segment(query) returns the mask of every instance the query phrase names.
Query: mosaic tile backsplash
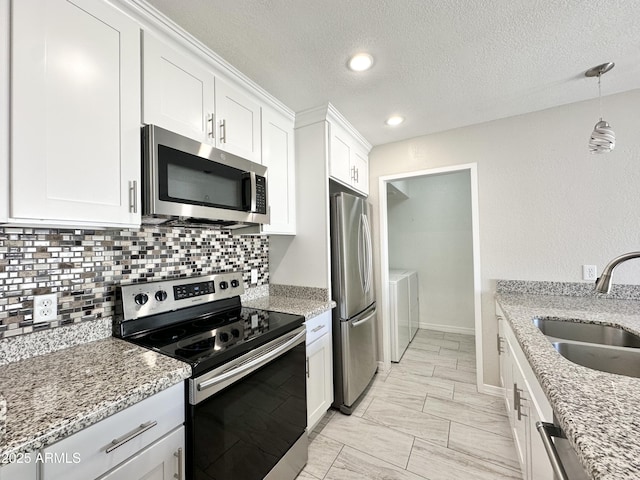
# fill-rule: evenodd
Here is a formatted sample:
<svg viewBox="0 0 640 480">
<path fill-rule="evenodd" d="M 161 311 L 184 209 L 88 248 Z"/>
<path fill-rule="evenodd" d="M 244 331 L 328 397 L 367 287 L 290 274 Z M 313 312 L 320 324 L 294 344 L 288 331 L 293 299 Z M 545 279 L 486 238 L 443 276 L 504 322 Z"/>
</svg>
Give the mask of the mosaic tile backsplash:
<svg viewBox="0 0 640 480">
<path fill-rule="evenodd" d="M 115 289 L 116 285 L 231 271 L 242 271 L 246 288 L 268 285 L 268 236 L 232 235 L 230 231 L 193 228 L 157 226 L 131 230 L 89 230 L 0 227 L 0 338 L 111 317 L 114 311 Z M 33 295 L 56 293 L 58 303 L 58 315 L 54 322 L 33 323 Z M 252 269 L 258 270 L 258 281 L 254 285 L 250 283 Z"/>
</svg>

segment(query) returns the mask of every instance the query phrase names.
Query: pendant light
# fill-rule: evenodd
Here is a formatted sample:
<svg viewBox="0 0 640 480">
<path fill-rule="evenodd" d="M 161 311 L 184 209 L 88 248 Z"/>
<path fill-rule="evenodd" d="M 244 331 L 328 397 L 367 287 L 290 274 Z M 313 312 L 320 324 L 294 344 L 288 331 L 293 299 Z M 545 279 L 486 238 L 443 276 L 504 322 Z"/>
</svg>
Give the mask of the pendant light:
<svg viewBox="0 0 640 480">
<path fill-rule="evenodd" d="M 608 62 L 592 68 L 585 72 L 585 77 L 598 77 L 599 106 L 600 116 L 600 120 L 596 123 L 593 131 L 590 137 L 589 144 L 589 149 L 593 154 L 597 154 L 609 152 L 613 150 L 615 146 L 615 135 L 610 125 L 602 119 L 601 84 L 601 76 L 613 68 L 615 64 L 612 62 Z"/>
</svg>

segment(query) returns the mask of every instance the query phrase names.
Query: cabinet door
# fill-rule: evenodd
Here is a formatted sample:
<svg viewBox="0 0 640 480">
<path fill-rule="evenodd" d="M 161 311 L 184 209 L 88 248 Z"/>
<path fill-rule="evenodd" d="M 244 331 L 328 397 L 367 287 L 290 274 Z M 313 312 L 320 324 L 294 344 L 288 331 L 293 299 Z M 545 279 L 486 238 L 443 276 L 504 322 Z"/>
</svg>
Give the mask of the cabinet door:
<svg viewBox="0 0 640 480">
<path fill-rule="evenodd" d="M 294 122 L 269 109 L 263 108 L 262 113 L 262 163 L 268 168 L 268 199 L 270 210 L 270 225 L 264 225 L 262 231 L 266 233 L 289 234 L 295 234 L 295 175 L 294 152 Z"/>
<path fill-rule="evenodd" d="M 100 478 L 100 480 L 169 480 L 185 478 L 184 463 L 185 448 L 184 435 L 184 426 L 180 428 L 135 455 L 118 467 Z"/>
<path fill-rule="evenodd" d="M 16 459 L 16 463 L 5 464 L 0 466 L 0 480 L 36 480 L 36 471 L 37 467 L 35 461 L 37 453 L 33 452 L 23 456 L 19 454 Z M 24 463 L 25 461 L 29 461 L 29 463 Z"/>
<path fill-rule="evenodd" d="M 214 96 L 215 76 L 199 63 L 145 31 L 143 38 L 143 124 L 154 124 L 201 142 L 214 144 L 213 131 Z"/>
<path fill-rule="evenodd" d="M 512 366 L 513 376 L 513 387 L 514 391 L 513 410 L 512 414 L 513 420 L 513 433 L 514 441 L 524 480 L 531 479 L 529 471 L 528 453 L 530 433 L 529 426 L 529 394 L 526 388 L 524 378 L 518 367 L 517 363 L 514 362 Z"/>
<path fill-rule="evenodd" d="M 332 379 L 332 344 L 331 335 L 326 334 L 307 346 L 307 415 L 308 419 L 307 423 L 309 433 L 324 415 L 329 408 L 333 400 Z"/>
<path fill-rule="evenodd" d="M 330 124 L 330 146 L 329 169 L 329 175 L 349 185 L 352 183 L 352 176 L 350 171 L 351 141 L 346 131 L 334 124 Z"/>
<path fill-rule="evenodd" d="M 98 225 L 139 225 L 140 142 L 140 38 L 138 24 L 105 2 L 98 0 L 21 0 L 12 3 L 12 118 L 11 198 L 10 215 L 19 221 L 71 224 L 84 223 Z"/>
<path fill-rule="evenodd" d="M 351 159 L 351 164 L 350 168 L 352 173 L 352 181 L 354 188 L 368 196 L 369 190 L 369 180 L 368 157 L 366 152 L 354 149 Z"/>
<path fill-rule="evenodd" d="M 261 110 L 260 106 L 247 95 L 223 80 L 215 78 L 216 135 L 216 144 L 219 148 L 257 163 L 261 163 L 261 138 L 260 134 Z"/>
</svg>

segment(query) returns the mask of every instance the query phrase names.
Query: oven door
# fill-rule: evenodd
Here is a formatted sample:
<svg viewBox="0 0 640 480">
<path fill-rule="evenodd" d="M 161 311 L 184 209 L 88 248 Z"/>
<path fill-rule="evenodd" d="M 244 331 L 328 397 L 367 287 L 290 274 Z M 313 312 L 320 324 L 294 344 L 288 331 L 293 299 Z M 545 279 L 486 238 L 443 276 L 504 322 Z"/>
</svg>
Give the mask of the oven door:
<svg viewBox="0 0 640 480">
<path fill-rule="evenodd" d="M 187 410 L 187 478 L 194 480 L 260 480 L 264 478 L 293 479 L 305 465 L 307 458 L 306 365 L 305 328 L 304 326 L 197 378 L 189 380 L 189 400 Z"/>
</svg>

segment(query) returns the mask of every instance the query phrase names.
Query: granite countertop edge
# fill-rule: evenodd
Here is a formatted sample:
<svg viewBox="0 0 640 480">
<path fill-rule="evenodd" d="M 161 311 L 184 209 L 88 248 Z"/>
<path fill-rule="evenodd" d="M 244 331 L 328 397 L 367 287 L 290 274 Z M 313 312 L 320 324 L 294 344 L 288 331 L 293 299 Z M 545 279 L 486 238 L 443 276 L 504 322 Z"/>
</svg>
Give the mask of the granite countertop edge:
<svg viewBox="0 0 640 480">
<path fill-rule="evenodd" d="M 0 458 L 8 459 L 15 454 L 34 452 L 82 430 L 190 377 L 191 369 L 188 364 L 142 348 L 116 338 L 111 337 L 65 349 L 0 367 L 0 388 L 4 388 L 4 395 L 7 401 L 5 438 L 0 438 Z M 94 367 L 91 348 L 129 352 L 128 358 L 119 365 L 119 358 L 113 358 L 113 364 L 105 369 L 113 368 L 113 372 L 98 379 L 102 386 L 117 380 L 120 384 L 113 384 L 113 388 L 97 389 L 90 398 L 83 397 L 82 405 L 76 409 L 63 402 L 70 397 L 65 391 L 60 394 L 60 405 L 57 398 L 52 398 L 50 403 L 29 402 L 29 406 L 19 405 L 19 390 L 11 391 L 10 384 L 16 381 L 17 374 L 5 372 L 10 368 L 25 371 L 25 375 L 29 375 L 29 366 L 40 367 L 47 357 L 58 360 L 64 357 L 73 362 L 76 372 L 89 371 Z M 24 430 L 10 427 L 29 423 L 32 418 L 47 420 Z M 52 379 L 51 385 L 42 385 L 38 388 L 55 392 L 61 389 Z M 49 417 L 46 412 L 68 409 L 65 414 Z M 36 380 L 41 382 L 47 376 L 35 374 Z M 80 386 L 73 384 L 73 389 L 87 393 Z M 140 377 L 144 378 L 139 383 L 134 380 Z M 56 376 L 56 383 L 60 383 L 60 378 Z"/>
<path fill-rule="evenodd" d="M 495 297 L 500 306 L 552 407 L 557 421 L 577 453 L 587 473 L 595 480 L 614 480 L 638 478 L 640 470 L 640 438 L 636 435 L 640 428 L 640 418 L 635 414 L 640 393 L 640 379 L 597 371 L 573 363 L 561 356 L 531 320 L 537 317 L 550 317 L 617 326 L 640 335 L 640 302 L 633 300 L 621 300 L 597 298 L 505 293 L 497 293 Z"/>
</svg>

